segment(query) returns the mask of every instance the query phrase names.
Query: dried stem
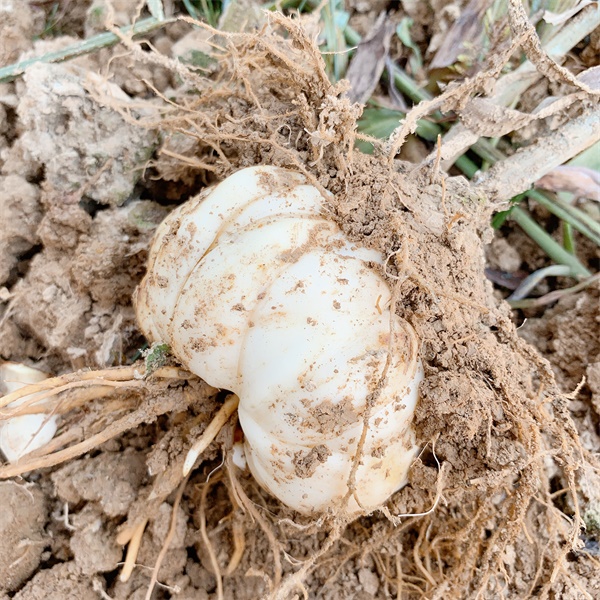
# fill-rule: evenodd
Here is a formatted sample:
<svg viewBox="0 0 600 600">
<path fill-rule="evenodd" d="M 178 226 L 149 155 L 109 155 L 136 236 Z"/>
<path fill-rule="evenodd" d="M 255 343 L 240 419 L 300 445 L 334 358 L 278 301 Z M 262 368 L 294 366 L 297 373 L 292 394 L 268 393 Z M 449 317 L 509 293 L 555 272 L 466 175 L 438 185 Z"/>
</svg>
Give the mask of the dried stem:
<svg viewBox="0 0 600 600">
<path fill-rule="evenodd" d="M 488 196 L 492 201 L 499 202 L 505 201 L 528 189 L 540 178 L 552 169 L 562 164 L 594 144 L 600 137 L 600 105 L 596 104 L 579 116 L 568 121 L 557 130 L 540 139 L 535 143 L 496 164 L 477 180 L 476 188 L 483 194 Z"/>
</svg>

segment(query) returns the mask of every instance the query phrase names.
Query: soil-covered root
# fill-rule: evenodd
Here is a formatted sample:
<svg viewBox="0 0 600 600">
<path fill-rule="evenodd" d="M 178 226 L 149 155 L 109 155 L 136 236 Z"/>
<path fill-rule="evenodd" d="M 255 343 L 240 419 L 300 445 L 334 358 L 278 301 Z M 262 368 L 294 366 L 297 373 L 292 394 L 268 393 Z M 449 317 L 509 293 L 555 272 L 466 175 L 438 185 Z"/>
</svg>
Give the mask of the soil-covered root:
<svg viewBox="0 0 600 600">
<path fill-rule="evenodd" d="M 174 393 L 166 395 L 161 402 L 157 402 L 155 396 L 159 396 L 172 380 L 187 380 L 191 374 L 176 367 L 162 367 L 154 372 L 152 381 L 145 379 L 134 366 L 96 371 L 78 372 L 48 379 L 40 383 L 28 385 L 0 398 L 0 421 L 6 421 L 17 416 L 39 412 L 55 414 L 65 414 L 100 397 L 105 401 L 103 406 L 97 408 L 76 424 L 72 423 L 70 428 L 39 450 L 31 453 L 17 463 L 0 466 L 0 479 L 5 479 L 35 470 L 56 465 L 81 455 L 140 424 L 149 422 L 168 411 L 186 407 L 190 400 Z M 106 402 L 112 390 L 124 390 L 130 393 L 114 402 Z M 136 406 L 135 390 L 142 390 L 143 404 Z M 26 398 L 21 404 L 9 406 L 22 398 Z M 73 445 L 59 449 L 69 442 Z M 126 413 L 119 418 L 114 418 L 120 413 Z M 112 421 L 105 426 L 106 419 Z M 51 397 L 55 402 L 48 402 Z"/>
<path fill-rule="evenodd" d="M 73 460 L 143 423 L 151 423 L 164 414 L 170 412 L 185 412 L 193 402 L 206 405 L 205 399 L 214 395 L 213 389 L 203 383 L 194 387 L 193 375 L 177 367 L 161 366 L 144 375 L 146 366 L 142 363 L 131 367 L 72 373 L 48 379 L 38 384 L 31 384 L 0 398 L 0 422 L 22 415 L 43 411 L 70 416 L 72 421 L 66 423 L 65 431 L 40 449 L 27 455 L 17 463 L 0 466 L 0 479 L 6 479 Z M 111 550 L 119 553 L 117 545 L 129 545 L 121 575 L 122 582 L 128 580 L 135 566 L 143 535 L 149 520 L 157 517 L 163 504 L 174 489 L 179 488 L 173 514 L 177 511 L 188 478 L 184 476 L 184 463 L 189 450 L 182 449 L 176 458 L 156 475 L 149 491 L 130 501 L 130 517 L 113 540 Z M 170 528 L 152 574 L 150 591 L 156 583 L 161 563 L 172 539 L 174 529 Z M 220 431 L 227 419 L 219 418 L 221 410 L 217 412 L 217 426 L 208 425 L 203 439 L 205 449 Z M 31 560 L 17 559 L 23 566 L 26 578 L 39 562 L 39 556 L 45 544 L 40 541 L 37 559 L 32 552 L 34 566 L 30 567 Z M 88 500 L 96 499 L 86 483 L 84 495 Z M 196 423 L 188 423 L 182 435 L 186 438 Z M 78 484 L 69 477 L 67 496 Z M 8 511 L 12 523 L 20 524 L 19 516 Z M 19 570 L 15 575 L 17 584 L 9 583 L 9 589 L 22 581 Z M 174 388 L 171 384 L 186 381 L 185 387 Z M 25 537 L 35 538 L 37 534 L 24 531 Z M 58 478 L 57 485 L 63 488 L 67 482 Z M 110 515 L 112 511 L 103 501 L 104 511 Z M 91 574 L 98 566 L 98 560 L 94 559 Z M 73 414 L 83 407 L 84 411 L 73 419 Z M 87 553 L 79 553 L 74 549 L 76 559 Z M 91 540 L 95 543 L 101 540 L 97 535 Z M 36 497 L 32 492 L 28 492 L 33 502 Z M 1 489 L 9 490 L 10 481 Z M 37 522 L 34 518 L 30 523 L 33 528 Z M 10 404 L 25 398 L 21 404 Z M 79 501 L 76 495 L 72 500 L 75 504 Z M 101 400 L 95 407 L 93 400 Z M 71 544 L 78 543 L 75 536 Z"/>
</svg>

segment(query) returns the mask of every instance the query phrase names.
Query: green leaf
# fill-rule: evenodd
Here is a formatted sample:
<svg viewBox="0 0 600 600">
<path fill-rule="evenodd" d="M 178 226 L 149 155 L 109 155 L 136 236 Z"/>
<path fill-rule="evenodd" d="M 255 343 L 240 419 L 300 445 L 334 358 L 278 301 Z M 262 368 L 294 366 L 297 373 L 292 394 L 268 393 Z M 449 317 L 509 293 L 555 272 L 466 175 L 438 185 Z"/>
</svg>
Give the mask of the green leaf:
<svg viewBox="0 0 600 600">
<path fill-rule="evenodd" d="M 510 215 L 513 209 L 513 206 L 507 210 L 496 213 L 492 218 L 491 224 L 493 228 L 497 230 L 500 229 Z"/>
<path fill-rule="evenodd" d="M 165 343 L 155 343 L 143 353 L 144 357 L 146 372 L 146 376 L 151 374 L 167 362 L 170 352 L 170 347 Z"/>
<path fill-rule="evenodd" d="M 367 135 L 380 139 L 387 139 L 398 126 L 401 120 L 405 118 L 405 112 L 384 108 L 366 108 L 358 122 L 358 131 Z M 426 120 L 419 120 L 416 131 L 417 136 L 431 142 L 435 142 L 439 131 L 437 125 Z M 372 153 L 372 145 L 366 142 L 358 142 L 357 145 L 361 151 L 368 153 Z M 365 151 L 362 147 L 369 147 L 370 150 Z"/>
<path fill-rule="evenodd" d="M 165 15 L 162 0 L 147 0 L 146 3 L 149 11 L 153 17 L 159 21 L 165 20 Z"/>
<path fill-rule="evenodd" d="M 413 19 L 409 17 L 404 17 L 397 26 L 396 30 L 396 34 L 404 46 L 408 48 L 413 52 L 409 59 L 410 69 L 413 75 L 421 71 L 423 65 L 421 53 L 419 48 L 412 40 L 410 33 L 410 29 L 414 23 Z"/>
</svg>

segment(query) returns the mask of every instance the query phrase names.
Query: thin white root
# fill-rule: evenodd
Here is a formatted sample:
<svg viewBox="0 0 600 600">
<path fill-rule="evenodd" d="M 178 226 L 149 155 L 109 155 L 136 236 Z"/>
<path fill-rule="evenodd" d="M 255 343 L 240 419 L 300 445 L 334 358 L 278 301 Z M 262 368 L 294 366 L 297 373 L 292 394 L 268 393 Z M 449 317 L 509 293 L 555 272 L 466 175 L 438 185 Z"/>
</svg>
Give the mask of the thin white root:
<svg viewBox="0 0 600 600">
<path fill-rule="evenodd" d="M 209 445 L 214 439 L 226 422 L 237 409 L 239 402 L 239 398 L 233 394 L 228 396 L 223 405 L 219 410 L 202 435 L 193 445 L 188 452 L 183 467 L 183 475 L 187 476 L 193 468 L 196 461 L 200 455 Z"/>
<path fill-rule="evenodd" d="M 121 582 L 127 582 L 131 575 L 135 566 L 141 543 L 148 519 L 145 519 L 136 526 L 129 543 L 124 564 L 119 578 Z"/>
<path fill-rule="evenodd" d="M 230 558 L 229 564 L 223 573 L 224 575 L 228 576 L 233 574 L 239 565 L 243 556 L 245 548 L 245 542 L 244 529 L 241 522 L 234 517 L 232 524 L 233 552 Z"/>
</svg>

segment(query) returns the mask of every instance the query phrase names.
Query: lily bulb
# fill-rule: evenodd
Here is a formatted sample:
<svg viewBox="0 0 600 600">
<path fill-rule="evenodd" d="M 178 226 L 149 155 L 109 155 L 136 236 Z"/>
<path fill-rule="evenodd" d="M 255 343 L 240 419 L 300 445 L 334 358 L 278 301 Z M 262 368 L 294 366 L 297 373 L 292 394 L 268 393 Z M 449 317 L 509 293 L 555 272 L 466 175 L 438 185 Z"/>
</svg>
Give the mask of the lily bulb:
<svg viewBox="0 0 600 600">
<path fill-rule="evenodd" d="M 17 461 L 23 456 L 47 444 L 55 435 L 57 428 L 57 418 L 43 413 L 37 413 L 13 417 L 9 420 L 0 422 L 0 449 L 7 460 L 12 463 Z M 14 362 L 5 362 L 0 364 L 0 390 L 5 394 L 15 391 L 29 384 L 38 383 L 48 378 L 47 374 L 39 370 Z M 18 406 L 30 399 L 30 396 L 26 396 L 9 404 L 10 407 Z"/>
<path fill-rule="evenodd" d="M 136 292 L 135 301 L 139 325 L 149 341 L 167 343 L 180 362 L 212 386 L 229 390 L 239 396 L 239 421 L 245 437 L 244 446 L 249 469 L 260 484 L 289 507 L 306 514 L 343 511 L 354 514 L 370 512 L 406 483 L 408 470 L 416 452 L 415 435 L 411 424 L 423 373 L 418 354 L 419 343 L 412 327 L 395 314 L 390 288 L 382 275 L 383 255 L 352 242 L 326 213 L 327 198 L 302 174 L 276 167 L 262 166 L 241 170 L 177 208 L 159 227 L 149 254 L 148 272 Z"/>
</svg>

